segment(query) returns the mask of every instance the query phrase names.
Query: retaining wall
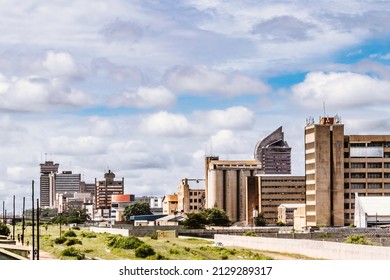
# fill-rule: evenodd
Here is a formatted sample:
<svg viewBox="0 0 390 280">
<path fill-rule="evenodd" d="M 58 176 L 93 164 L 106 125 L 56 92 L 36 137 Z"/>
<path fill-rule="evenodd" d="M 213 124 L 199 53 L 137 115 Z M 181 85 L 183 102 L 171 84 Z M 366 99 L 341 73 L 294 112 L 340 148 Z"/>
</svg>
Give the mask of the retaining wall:
<svg viewBox="0 0 390 280">
<path fill-rule="evenodd" d="M 349 244 L 333 242 L 297 239 L 266 238 L 264 237 L 240 236 L 234 235 L 222 235 L 216 234 L 214 237 L 215 242 L 220 242 L 225 246 L 233 246 L 251 249 L 260 250 L 282 252 L 303 255 L 318 259 L 343 260 L 390 260 L 390 247 L 362 245 Z"/>
</svg>

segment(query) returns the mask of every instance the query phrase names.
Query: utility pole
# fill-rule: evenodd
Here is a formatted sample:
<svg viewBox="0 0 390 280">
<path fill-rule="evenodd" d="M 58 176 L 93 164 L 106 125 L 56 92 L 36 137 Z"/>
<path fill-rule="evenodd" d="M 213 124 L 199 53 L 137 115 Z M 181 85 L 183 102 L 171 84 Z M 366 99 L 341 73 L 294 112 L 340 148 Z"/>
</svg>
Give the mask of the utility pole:
<svg viewBox="0 0 390 280">
<path fill-rule="evenodd" d="M 40 226 L 39 217 L 40 213 L 39 204 L 39 199 L 37 199 L 37 260 L 39 260 L 40 241 Z"/>
<path fill-rule="evenodd" d="M 22 245 L 24 245 L 24 241 L 25 229 L 25 197 L 23 197 L 23 202 L 22 217 L 22 230 L 21 241 Z"/>
<path fill-rule="evenodd" d="M 13 217 L 12 221 L 13 233 L 12 240 L 16 241 L 15 240 L 15 218 L 16 220 L 15 211 L 15 195 L 13 195 Z"/>
<path fill-rule="evenodd" d="M 34 206 L 35 203 L 34 198 L 34 180 L 32 180 L 32 260 L 35 260 L 35 256 L 34 252 L 35 248 L 35 231 L 34 222 L 35 224 L 34 215 L 35 217 Z"/>
</svg>

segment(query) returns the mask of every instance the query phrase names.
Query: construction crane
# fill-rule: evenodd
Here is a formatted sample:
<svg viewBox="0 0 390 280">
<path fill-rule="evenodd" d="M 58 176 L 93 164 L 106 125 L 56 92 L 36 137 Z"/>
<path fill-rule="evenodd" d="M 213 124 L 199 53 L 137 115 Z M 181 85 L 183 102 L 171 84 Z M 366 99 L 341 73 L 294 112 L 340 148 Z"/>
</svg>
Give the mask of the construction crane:
<svg viewBox="0 0 390 280">
<path fill-rule="evenodd" d="M 183 184 L 185 182 L 192 181 L 196 181 L 194 182 L 199 183 L 201 181 L 205 181 L 205 179 L 193 179 L 186 178 L 182 179 Z"/>
</svg>

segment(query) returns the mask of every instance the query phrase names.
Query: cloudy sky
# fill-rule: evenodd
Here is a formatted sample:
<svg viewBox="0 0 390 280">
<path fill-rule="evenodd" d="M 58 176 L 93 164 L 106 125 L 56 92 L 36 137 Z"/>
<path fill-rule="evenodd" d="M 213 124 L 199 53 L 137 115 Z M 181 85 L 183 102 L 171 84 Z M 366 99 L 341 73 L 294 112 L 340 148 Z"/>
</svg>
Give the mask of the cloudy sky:
<svg viewBox="0 0 390 280">
<path fill-rule="evenodd" d="M 39 164 L 48 159 L 60 164 L 60 171 L 70 170 L 81 175 L 87 183 L 101 178 L 109 168 L 120 178 L 125 177 L 125 192 L 137 195 L 159 195 L 176 192 L 180 178 L 204 178 L 204 155 L 218 155 L 222 159 L 252 159 L 256 142 L 282 125 L 286 140 L 292 148 L 293 174 L 303 175 L 303 132 L 307 117 L 317 119 L 324 114 L 341 116 L 347 134 L 388 134 L 390 130 L 390 5 L 389 1 L 281 1 L 235 0 L 131 1 L 122 0 L 104 1 L 76 1 L 0 0 L 0 200 L 6 201 L 6 207 L 12 210 L 12 195 L 16 196 L 17 204 L 31 195 L 31 180 L 39 194 Z"/>
</svg>

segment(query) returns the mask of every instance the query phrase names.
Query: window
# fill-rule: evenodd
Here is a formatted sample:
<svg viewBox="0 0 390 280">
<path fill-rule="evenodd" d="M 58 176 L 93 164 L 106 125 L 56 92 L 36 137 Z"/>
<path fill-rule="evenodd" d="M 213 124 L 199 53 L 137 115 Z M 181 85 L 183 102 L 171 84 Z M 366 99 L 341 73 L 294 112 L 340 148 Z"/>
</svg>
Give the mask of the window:
<svg viewBox="0 0 390 280">
<path fill-rule="evenodd" d="M 368 183 L 368 189 L 381 189 L 382 187 L 383 186 L 379 183 Z"/>
<path fill-rule="evenodd" d="M 380 173 L 369 173 L 367 174 L 368 178 L 382 178 L 382 174 Z"/>
<path fill-rule="evenodd" d="M 344 199 L 349 199 L 349 193 L 344 193 Z"/>
<path fill-rule="evenodd" d="M 344 209 L 349 209 L 349 203 L 344 203 Z"/>
<path fill-rule="evenodd" d="M 382 163 L 378 162 L 380 163 L 368 163 L 368 168 L 382 168 Z"/>
<path fill-rule="evenodd" d="M 351 163 L 351 168 L 365 168 L 365 163 Z"/>
<path fill-rule="evenodd" d="M 351 178 L 365 178 L 365 173 L 351 173 Z"/>
<path fill-rule="evenodd" d="M 364 189 L 365 187 L 365 183 L 351 183 L 351 188 L 354 189 Z"/>
</svg>

